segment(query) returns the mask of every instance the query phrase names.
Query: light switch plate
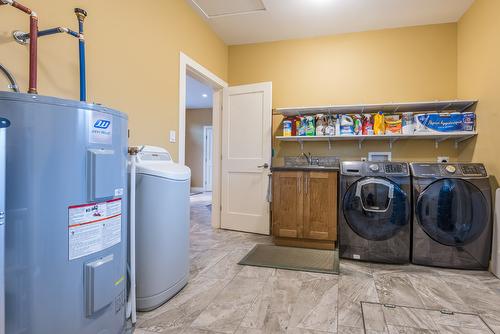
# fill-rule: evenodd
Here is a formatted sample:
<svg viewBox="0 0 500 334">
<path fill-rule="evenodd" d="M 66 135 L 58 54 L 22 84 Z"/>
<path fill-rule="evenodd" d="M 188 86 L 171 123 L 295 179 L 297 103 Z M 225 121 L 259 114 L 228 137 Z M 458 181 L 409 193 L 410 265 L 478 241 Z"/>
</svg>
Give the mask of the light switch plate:
<svg viewBox="0 0 500 334">
<path fill-rule="evenodd" d="M 170 143 L 175 143 L 176 141 L 176 132 L 175 130 L 171 130 L 170 133 L 169 139 Z"/>
</svg>

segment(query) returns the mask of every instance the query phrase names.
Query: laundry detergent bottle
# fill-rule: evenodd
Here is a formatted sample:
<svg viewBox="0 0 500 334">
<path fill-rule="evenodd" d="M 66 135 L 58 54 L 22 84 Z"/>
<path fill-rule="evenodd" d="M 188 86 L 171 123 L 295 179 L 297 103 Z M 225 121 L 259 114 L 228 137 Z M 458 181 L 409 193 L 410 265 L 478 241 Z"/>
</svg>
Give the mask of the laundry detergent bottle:
<svg viewBox="0 0 500 334">
<path fill-rule="evenodd" d="M 353 135 L 354 133 L 354 122 L 353 118 L 348 115 L 342 115 L 340 119 L 340 134 L 343 135 Z"/>
<path fill-rule="evenodd" d="M 375 136 L 376 135 L 384 135 L 385 133 L 385 118 L 383 112 L 378 112 L 374 117 L 374 124 L 373 128 Z"/>
</svg>

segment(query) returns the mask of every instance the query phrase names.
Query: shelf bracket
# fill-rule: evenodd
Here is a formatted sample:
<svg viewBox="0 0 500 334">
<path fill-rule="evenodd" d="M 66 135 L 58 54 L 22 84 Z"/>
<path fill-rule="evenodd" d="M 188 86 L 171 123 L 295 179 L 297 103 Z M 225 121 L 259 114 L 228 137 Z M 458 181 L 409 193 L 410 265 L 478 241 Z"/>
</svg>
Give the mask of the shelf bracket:
<svg viewBox="0 0 500 334">
<path fill-rule="evenodd" d="M 393 147 L 393 143 L 397 141 L 399 139 L 395 138 L 391 138 L 393 139 L 390 139 L 389 144 L 391 151 Z"/>
<path fill-rule="evenodd" d="M 449 139 L 449 137 L 443 137 L 445 138 L 441 138 L 435 139 L 435 148 L 438 149 L 439 147 L 439 143 L 440 143 Z"/>
<path fill-rule="evenodd" d="M 465 111 L 474 105 L 476 102 L 472 102 L 470 103 L 466 106 L 460 110 L 460 112 L 464 112 Z"/>
<path fill-rule="evenodd" d="M 455 149 L 458 149 L 460 143 L 465 141 L 473 137 L 474 136 L 465 136 L 467 137 L 459 138 L 455 139 Z"/>
<path fill-rule="evenodd" d="M 332 139 L 328 138 L 328 143 L 329 151 L 333 150 L 332 149 L 331 140 Z"/>
<path fill-rule="evenodd" d="M 442 107 L 440 111 L 442 111 L 447 110 L 450 106 L 451 108 L 452 103 L 450 103 L 448 104 L 443 107 Z"/>
<path fill-rule="evenodd" d="M 360 151 L 362 148 L 362 144 L 364 140 L 365 139 L 359 139 L 358 141 L 358 145 Z"/>
<path fill-rule="evenodd" d="M 299 142 L 301 149 L 302 153 L 304 149 L 304 146 L 303 141 L 299 140 L 298 142 Z"/>
</svg>

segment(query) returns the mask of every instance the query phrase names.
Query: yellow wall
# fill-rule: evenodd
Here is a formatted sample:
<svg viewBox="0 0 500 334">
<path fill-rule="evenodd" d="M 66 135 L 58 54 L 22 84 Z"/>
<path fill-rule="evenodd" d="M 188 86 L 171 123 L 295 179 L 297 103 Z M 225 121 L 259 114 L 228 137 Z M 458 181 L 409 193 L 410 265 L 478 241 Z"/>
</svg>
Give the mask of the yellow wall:
<svg viewBox="0 0 500 334">
<path fill-rule="evenodd" d="M 231 85 L 269 81 L 273 81 L 273 107 L 281 107 L 336 104 L 368 103 L 455 99 L 457 95 L 457 24 L 444 24 L 357 33 L 315 38 L 236 46 L 229 46 L 229 81 Z M 435 149 L 434 142 L 426 141 L 403 141 L 394 143 L 393 158 L 417 161 L 428 160 L 435 161 L 437 156 L 449 156 L 453 159 L 458 159 L 458 152 L 450 142 L 440 144 L 439 149 Z M 366 155 L 370 151 L 389 151 L 389 145 L 385 143 L 364 143 L 363 148 L 359 151 L 357 143 L 337 143 L 332 151 L 328 151 L 328 145 L 324 143 L 304 143 L 304 151 L 322 154 L 338 155 L 344 158 L 358 158 Z M 278 158 L 288 155 L 295 155 L 301 153 L 298 143 L 275 143 L 276 154 Z M 275 135 L 282 131 L 278 127 L 281 117 L 275 115 L 273 123 Z"/>
<path fill-rule="evenodd" d="M 184 52 L 232 85 L 268 81 L 273 81 L 273 107 L 331 104 L 409 101 L 466 98 L 480 98 L 478 113 L 480 134 L 478 139 L 461 145 L 459 150 L 455 150 L 452 143 L 442 143 L 438 150 L 431 141 L 401 141 L 394 144 L 393 155 L 396 159 L 413 160 L 434 160 L 439 155 L 447 155 L 453 159 L 485 161 L 492 174 L 500 173 L 500 163 L 494 159 L 495 145 L 499 140 L 495 126 L 499 120 L 498 103 L 499 72 L 500 46 L 495 42 L 500 31 L 500 22 L 495 19 L 500 3 L 494 0 L 477 0 L 458 24 L 435 25 L 366 32 L 306 39 L 236 46 L 227 47 L 183 0 L 127 2 L 115 0 L 100 1 L 26 0 L 25 4 L 34 8 L 40 15 L 40 29 L 61 25 L 77 28 L 72 8 L 81 6 L 89 11 L 86 23 L 88 92 L 89 99 L 129 113 L 132 144 L 153 144 L 167 147 L 177 157 L 177 144 L 168 143 L 168 131 L 178 127 L 178 83 L 179 51 Z M 77 42 L 70 37 L 61 35 L 41 38 L 39 57 L 39 94 L 78 99 L 78 73 Z M 28 17 L 12 8 L 0 6 L 0 61 L 14 73 L 22 88 L 26 91 L 28 72 L 28 49 L 15 43 L 9 35 L 13 29 L 28 31 Z M 370 151 L 390 151 L 388 144 L 371 142 L 358 149 L 357 143 L 338 143 L 330 152 L 326 143 L 306 143 L 303 150 L 321 154 L 339 155 L 344 158 L 358 158 Z M 277 157 L 301 153 L 297 143 L 275 143 Z M 275 135 L 279 133 L 280 116 L 274 116 Z M 5 81 L 0 77 L 0 85 L 5 86 Z"/>
<path fill-rule="evenodd" d="M 203 170 L 204 130 L 204 126 L 212 126 L 212 108 L 208 109 L 186 109 L 186 164 L 191 170 L 191 187 L 204 187 L 203 181 Z"/>
<path fill-rule="evenodd" d="M 500 157 L 499 153 L 500 135 L 500 38 L 500 22 L 499 18 L 500 8 L 500 0 L 476 0 L 474 4 L 458 23 L 458 95 L 462 98 L 478 98 L 480 101 L 476 110 L 479 121 L 478 126 L 479 135 L 476 140 L 468 143 L 462 153 L 461 158 L 485 163 L 489 173 L 498 177 L 500 173 Z"/>
<path fill-rule="evenodd" d="M 40 16 L 40 29 L 63 25 L 74 29 L 78 27 L 72 8 L 80 6 L 89 12 L 86 23 L 88 94 L 89 101 L 99 102 L 127 113 L 130 118 L 131 144 L 149 144 L 167 147 L 174 157 L 178 157 L 178 146 L 168 142 L 169 130 L 178 130 L 179 52 L 182 51 L 221 78 L 227 79 L 228 48 L 189 6 L 185 0 L 147 0 L 137 1 L 101 0 L 43 0 L 23 0 L 22 3 L 33 8 Z M 77 41 L 70 36 L 49 36 L 39 40 L 39 94 L 79 99 Z M 28 49 L 15 43 L 10 36 L 12 30 L 28 31 L 28 16 L 8 6 L 0 6 L 0 62 L 8 67 L 15 75 L 23 90 L 27 91 L 28 63 Z M 0 85 L 5 88 L 5 82 L 0 80 Z"/>
</svg>

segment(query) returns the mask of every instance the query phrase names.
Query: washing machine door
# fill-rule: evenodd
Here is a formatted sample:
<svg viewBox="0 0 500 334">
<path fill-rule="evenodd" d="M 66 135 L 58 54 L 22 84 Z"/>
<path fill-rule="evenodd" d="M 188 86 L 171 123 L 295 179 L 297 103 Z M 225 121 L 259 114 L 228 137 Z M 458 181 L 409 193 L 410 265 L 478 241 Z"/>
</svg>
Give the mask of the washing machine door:
<svg viewBox="0 0 500 334">
<path fill-rule="evenodd" d="M 379 177 L 366 177 L 352 184 L 345 193 L 343 200 L 343 213 L 346 221 L 353 231 L 365 239 L 369 240 L 380 241 L 389 239 L 394 236 L 409 223 L 410 215 L 410 201 L 408 195 L 399 185 L 388 179 Z"/>
<path fill-rule="evenodd" d="M 478 187 L 468 181 L 460 179 L 441 179 L 430 184 L 420 195 L 418 199 L 415 212 L 418 223 L 427 235 L 435 241 L 448 246 L 463 246 L 475 240 L 488 225 L 489 215 L 489 210 L 488 203 L 485 197 Z"/>
</svg>

